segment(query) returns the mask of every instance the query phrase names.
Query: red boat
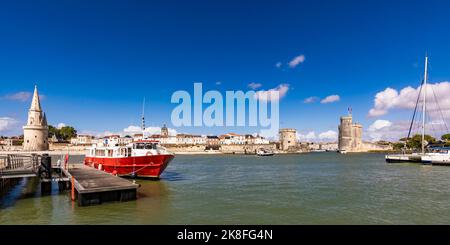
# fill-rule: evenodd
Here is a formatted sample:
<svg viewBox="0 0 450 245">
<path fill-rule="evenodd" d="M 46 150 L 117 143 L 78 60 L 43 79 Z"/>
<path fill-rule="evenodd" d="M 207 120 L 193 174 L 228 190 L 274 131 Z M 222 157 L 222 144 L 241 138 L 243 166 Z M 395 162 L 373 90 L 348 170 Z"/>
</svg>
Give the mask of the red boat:
<svg viewBox="0 0 450 245">
<path fill-rule="evenodd" d="M 113 142 L 109 144 L 106 142 L 100 146 L 96 145 L 87 149 L 87 153 L 84 161 L 85 165 L 91 166 L 109 173 L 120 176 L 159 178 L 162 173 L 168 165 L 170 161 L 174 158 L 174 154 L 169 152 L 156 141 L 150 140 L 143 140 L 133 142 L 125 146 L 120 146 Z"/>
</svg>

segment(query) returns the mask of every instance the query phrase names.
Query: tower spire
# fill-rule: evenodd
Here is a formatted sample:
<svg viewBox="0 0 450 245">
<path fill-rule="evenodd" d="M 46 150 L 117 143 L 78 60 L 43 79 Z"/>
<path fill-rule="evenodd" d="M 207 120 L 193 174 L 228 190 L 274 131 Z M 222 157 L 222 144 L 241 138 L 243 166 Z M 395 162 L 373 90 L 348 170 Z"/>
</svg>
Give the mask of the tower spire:
<svg viewBox="0 0 450 245">
<path fill-rule="evenodd" d="M 42 111 L 40 103 L 40 100 L 38 92 L 37 85 L 35 85 L 32 101 L 31 105 L 30 110 L 35 111 Z"/>
</svg>

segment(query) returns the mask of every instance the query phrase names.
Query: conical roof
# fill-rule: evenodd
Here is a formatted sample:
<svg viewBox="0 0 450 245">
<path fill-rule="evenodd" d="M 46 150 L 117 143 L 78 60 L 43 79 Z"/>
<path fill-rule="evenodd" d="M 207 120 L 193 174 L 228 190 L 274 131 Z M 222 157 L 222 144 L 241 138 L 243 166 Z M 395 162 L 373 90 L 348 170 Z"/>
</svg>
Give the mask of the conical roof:
<svg viewBox="0 0 450 245">
<path fill-rule="evenodd" d="M 40 103 L 40 100 L 36 84 L 35 87 L 34 92 L 31 105 L 30 110 L 37 111 L 42 111 Z"/>
<path fill-rule="evenodd" d="M 41 125 L 43 126 L 47 126 L 48 122 L 47 124 L 47 118 L 45 112 L 44 114 Z"/>
</svg>

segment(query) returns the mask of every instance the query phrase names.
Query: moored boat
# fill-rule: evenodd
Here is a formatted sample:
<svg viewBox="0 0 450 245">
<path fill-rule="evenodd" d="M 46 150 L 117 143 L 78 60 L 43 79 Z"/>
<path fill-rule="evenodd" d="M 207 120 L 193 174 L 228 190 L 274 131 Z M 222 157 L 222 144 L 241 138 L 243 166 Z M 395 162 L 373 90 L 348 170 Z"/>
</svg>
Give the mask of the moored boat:
<svg viewBox="0 0 450 245">
<path fill-rule="evenodd" d="M 385 158 L 386 162 L 390 163 L 409 162 L 421 163 L 426 165 L 430 164 L 437 165 L 450 165 L 450 148 L 446 147 L 427 147 L 428 142 L 426 142 L 425 137 L 426 120 L 427 104 L 427 84 L 428 76 L 427 72 L 428 68 L 428 57 L 425 57 L 425 63 L 424 78 L 420 88 L 414 111 L 409 130 L 408 135 L 405 140 L 405 147 L 406 149 L 407 142 L 410 137 L 412 129 L 420 98 L 422 95 L 422 104 L 421 143 L 421 152 L 417 153 L 404 154 L 394 154 L 386 155 Z M 444 118 L 441 120 L 445 123 Z M 438 107 L 440 111 L 440 107 L 438 106 Z"/>
<path fill-rule="evenodd" d="M 265 149 L 262 148 L 258 150 L 257 155 L 260 156 L 272 156 L 275 154 L 272 151 Z"/>
<path fill-rule="evenodd" d="M 156 141 L 146 140 L 133 142 L 125 146 L 120 146 L 114 143 L 97 145 L 95 145 L 87 149 L 84 164 L 112 174 L 120 176 L 138 177 L 159 178 L 162 173 L 174 157 L 174 154 L 169 152 Z"/>
<path fill-rule="evenodd" d="M 106 140 L 87 149 L 84 164 L 112 174 L 122 176 L 152 178 L 159 178 L 170 162 L 174 158 L 174 154 L 168 151 L 161 145 L 159 141 L 151 140 L 147 140 L 145 136 L 145 121 L 144 112 L 145 98 L 144 98 L 142 114 L 142 140 L 135 141 L 126 145 L 121 145 L 114 141 L 110 141 Z"/>
</svg>

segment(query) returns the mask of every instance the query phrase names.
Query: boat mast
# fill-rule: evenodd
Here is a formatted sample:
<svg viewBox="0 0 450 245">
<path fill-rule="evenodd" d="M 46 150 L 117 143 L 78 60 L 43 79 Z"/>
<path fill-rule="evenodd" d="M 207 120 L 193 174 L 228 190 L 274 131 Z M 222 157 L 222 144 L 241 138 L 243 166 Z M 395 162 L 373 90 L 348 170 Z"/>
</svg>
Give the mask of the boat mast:
<svg viewBox="0 0 450 245">
<path fill-rule="evenodd" d="M 423 109 L 422 120 L 422 154 L 426 153 L 425 152 L 425 128 L 426 110 L 426 104 L 427 86 L 427 68 L 428 58 L 426 54 L 425 61 L 425 66 L 424 81 L 422 86 L 424 86 L 423 101 L 423 106 L 422 111 Z"/>
<path fill-rule="evenodd" d="M 142 126 L 141 124 L 142 130 L 142 134 L 143 134 L 142 138 L 145 139 L 145 96 L 143 100 L 142 113 L 142 118 L 141 116 L 142 122 Z"/>
</svg>

